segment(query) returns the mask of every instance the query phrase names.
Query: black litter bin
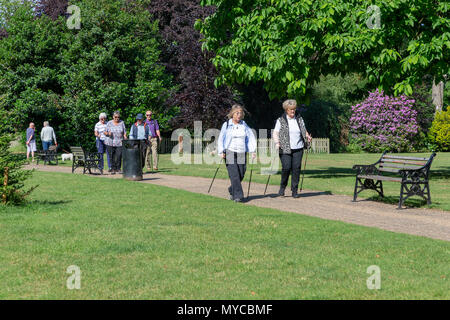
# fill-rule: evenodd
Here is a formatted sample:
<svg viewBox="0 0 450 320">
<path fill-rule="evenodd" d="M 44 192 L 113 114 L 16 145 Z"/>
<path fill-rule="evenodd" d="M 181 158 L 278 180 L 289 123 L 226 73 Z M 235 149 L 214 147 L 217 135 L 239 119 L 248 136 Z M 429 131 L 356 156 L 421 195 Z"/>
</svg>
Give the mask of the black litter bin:
<svg viewBox="0 0 450 320">
<path fill-rule="evenodd" d="M 127 140 L 123 140 L 123 148 L 122 152 L 123 158 L 123 178 L 127 180 L 138 181 L 143 179 L 142 164 L 142 155 L 143 149 L 145 145 L 145 141 L 136 139 L 129 139 Z"/>
</svg>

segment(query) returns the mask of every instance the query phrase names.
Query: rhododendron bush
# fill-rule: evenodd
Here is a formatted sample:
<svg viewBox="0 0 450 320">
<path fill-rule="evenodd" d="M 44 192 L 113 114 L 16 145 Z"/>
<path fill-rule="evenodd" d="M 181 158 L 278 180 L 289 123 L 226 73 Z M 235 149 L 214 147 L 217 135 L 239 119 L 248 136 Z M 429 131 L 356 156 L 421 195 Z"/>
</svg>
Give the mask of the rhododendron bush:
<svg viewBox="0 0 450 320">
<path fill-rule="evenodd" d="M 377 89 L 375 92 L 370 92 L 368 98 L 363 102 L 352 107 L 352 114 L 350 121 L 353 142 L 359 144 L 363 150 L 371 152 L 379 152 L 386 151 L 397 152 L 414 151 L 414 139 L 420 131 L 417 121 L 417 111 L 414 110 L 414 100 L 403 95 L 398 97 L 384 96 L 384 92 Z"/>
</svg>

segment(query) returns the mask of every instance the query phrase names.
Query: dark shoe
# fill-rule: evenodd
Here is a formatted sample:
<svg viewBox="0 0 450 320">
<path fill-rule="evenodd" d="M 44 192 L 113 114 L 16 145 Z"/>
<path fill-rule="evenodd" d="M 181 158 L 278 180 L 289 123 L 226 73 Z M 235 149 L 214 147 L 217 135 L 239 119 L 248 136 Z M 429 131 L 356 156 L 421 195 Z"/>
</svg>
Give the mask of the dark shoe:
<svg viewBox="0 0 450 320">
<path fill-rule="evenodd" d="M 301 195 L 296 192 L 298 191 L 293 191 L 292 193 L 292 197 L 295 198 L 299 198 L 300 196 Z"/>
<path fill-rule="evenodd" d="M 108 173 L 111 173 L 112 171 L 112 169 L 108 169 Z"/>
<path fill-rule="evenodd" d="M 279 196 L 284 197 L 285 195 L 285 188 L 280 188 L 278 193 L 277 196 Z"/>
<path fill-rule="evenodd" d="M 116 173 L 116 171 L 115 170 L 111 170 L 111 175 L 115 175 Z"/>
<path fill-rule="evenodd" d="M 242 200 L 238 198 L 233 200 L 235 201 L 234 202 L 238 203 L 239 201 L 239 203 L 243 201 Z"/>
</svg>

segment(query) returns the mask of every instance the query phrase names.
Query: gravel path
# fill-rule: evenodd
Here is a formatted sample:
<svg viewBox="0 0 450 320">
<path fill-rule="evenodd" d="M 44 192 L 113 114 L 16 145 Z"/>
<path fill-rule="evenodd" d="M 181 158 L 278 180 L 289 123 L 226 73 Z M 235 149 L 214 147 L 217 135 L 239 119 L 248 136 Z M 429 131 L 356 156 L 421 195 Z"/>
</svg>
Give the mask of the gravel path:
<svg viewBox="0 0 450 320">
<path fill-rule="evenodd" d="M 374 201 L 362 200 L 352 203 L 352 197 L 343 195 L 332 195 L 317 191 L 303 190 L 299 199 L 293 199 L 287 189 L 285 198 L 273 197 L 278 190 L 278 186 L 269 185 L 265 196 L 263 196 L 265 185 L 252 182 L 249 199 L 243 204 L 267 208 L 272 208 L 290 212 L 332 220 L 340 221 L 397 232 L 450 241 L 450 212 L 432 209 L 410 208 L 402 210 L 396 210 L 397 206 Z M 140 183 L 149 183 L 197 193 L 207 194 L 208 189 L 211 182 L 210 178 L 168 175 L 157 173 L 144 174 L 144 180 Z M 209 195 L 228 199 L 228 192 L 229 180 L 216 179 Z M 72 168 L 36 165 L 32 167 L 40 171 L 63 172 L 70 173 Z M 121 175 L 106 175 L 96 177 L 111 178 L 121 178 Z M 246 196 L 248 185 L 244 180 L 243 187 Z M 230 201 L 230 205 L 240 205 L 234 203 Z"/>
</svg>

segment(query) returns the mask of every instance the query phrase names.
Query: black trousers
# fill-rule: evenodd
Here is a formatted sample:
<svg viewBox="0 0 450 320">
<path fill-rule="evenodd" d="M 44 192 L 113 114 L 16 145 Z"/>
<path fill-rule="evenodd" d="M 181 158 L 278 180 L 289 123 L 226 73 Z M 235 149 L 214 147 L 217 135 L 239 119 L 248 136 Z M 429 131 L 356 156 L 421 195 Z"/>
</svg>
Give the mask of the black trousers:
<svg viewBox="0 0 450 320">
<path fill-rule="evenodd" d="M 226 152 L 226 165 L 231 184 L 231 185 L 228 189 L 231 196 L 232 196 L 233 200 L 238 199 L 243 199 L 244 195 L 241 183 L 244 177 L 246 170 L 246 153 L 238 153 L 227 150 Z"/>
<path fill-rule="evenodd" d="M 116 147 L 111 146 L 107 146 L 107 151 L 110 157 L 111 161 L 111 170 L 118 171 L 120 171 L 121 167 L 122 157 L 122 146 Z"/>
<path fill-rule="evenodd" d="M 282 166 L 282 170 L 280 188 L 286 188 L 290 174 L 291 176 L 291 191 L 297 191 L 298 189 L 299 180 L 302 160 L 303 152 L 303 148 L 301 149 L 292 149 L 290 154 L 280 153 L 280 158 Z"/>
</svg>

